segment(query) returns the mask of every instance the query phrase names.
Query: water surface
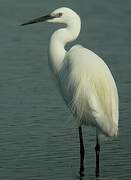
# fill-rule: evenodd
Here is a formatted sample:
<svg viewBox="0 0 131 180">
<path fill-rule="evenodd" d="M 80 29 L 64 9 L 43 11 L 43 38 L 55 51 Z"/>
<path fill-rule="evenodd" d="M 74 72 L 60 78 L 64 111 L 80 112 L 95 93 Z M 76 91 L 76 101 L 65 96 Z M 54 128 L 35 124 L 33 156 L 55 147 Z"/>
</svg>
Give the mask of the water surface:
<svg viewBox="0 0 131 180">
<path fill-rule="evenodd" d="M 57 29 L 57 25 L 39 24 L 33 26 L 21 27 L 18 25 L 31 18 L 48 13 L 57 7 L 66 6 L 71 7 L 79 13 L 82 19 L 82 28 L 81 33 L 77 41 L 71 44 L 79 43 L 95 52 L 102 57 L 111 69 L 117 83 L 120 99 L 120 107 L 119 138 L 103 142 L 101 146 L 101 179 L 116 180 L 130 180 L 131 176 L 131 135 L 130 131 L 131 123 L 131 80 L 130 76 L 131 70 L 131 28 L 130 24 L 131 14 L 130 8 L 131 4 L 129 0 L 124 1 L 118 0 L 108 0 L 68 1 L 49 0 L 47 1 L 36 0 L 23 1 L 13 0 L 0 0 L 0 94 L 0 179 L 5 180 L 72 180 L 79 179 L 79 141 L 77 128 L 70 113 L 64 103 L 58 92 L 55 84 L 48 67 L 48 63 L 47 52 L 49 39 L 53 31 Z M 94 173 L 95 167 L 95 154 L 94 150 L 95 142 L 95 131 L 88 128 L 84 128 L 84 138 L 86 151 L 85 164 L 85 175 L 82 179 L 95 179 Z"/>
</svg>

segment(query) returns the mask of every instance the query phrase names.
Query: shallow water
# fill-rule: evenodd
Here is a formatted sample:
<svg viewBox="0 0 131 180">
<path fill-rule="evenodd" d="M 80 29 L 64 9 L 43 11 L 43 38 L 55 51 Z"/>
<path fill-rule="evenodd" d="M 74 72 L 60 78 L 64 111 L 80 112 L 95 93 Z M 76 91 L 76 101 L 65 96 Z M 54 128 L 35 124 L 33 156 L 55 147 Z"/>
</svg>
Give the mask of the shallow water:
<svg viewBox="0 0 131 180">
<path fill-rule="evenodd" d="M 81 34 L 76 42 L 82 44 L 97 53 L 104 59 L 111 69 L 117 83 L 120 99 L 120 107 L 119 138 L 102 142 L 101 148 L 101 162 L 100 179 L 115 180 L 130 180 L 131 176 L 131 135 L 130 131 L 131 123 L 131 81 L 130 77 L 131 67 L 131 28 L 130 24 L 131 14 L 130 8 L 131 4 L 129 0 L 124 1 L 118 0 L 103 0 L 99 1 L 95 0 L 82 1 L 64 1 L 60 2 L 56 0 L 51 1 L 31 0 L 28 1 L 24 0 L 20 2 L 17 0 L 0 0 L 0 80 L 0 179 L 5 180 L 60 180 L 74 180 L 79 179 L 79 144 L 78 131 L 72 118 L 57 90 L 48 66 L 47 52 L 49 39 L 52 33 L 57 27 L 56 25 L 42 24 L 38 24 L 33 26 L 21 27 L 18 25 L 33 17 L 45 14 L 58 7 L 65 6 L 71 7 L 79 13 L 82 19 L 82 27 Z M 95 142 L 95 131 L 88 128 L 84 128 L 84 138 L 86 151 L 85 164 L 85 176 L 81 179 L 95 179 L 94 173 L 95 167 L 95 154 L 94 150 Z"/>
</svg>

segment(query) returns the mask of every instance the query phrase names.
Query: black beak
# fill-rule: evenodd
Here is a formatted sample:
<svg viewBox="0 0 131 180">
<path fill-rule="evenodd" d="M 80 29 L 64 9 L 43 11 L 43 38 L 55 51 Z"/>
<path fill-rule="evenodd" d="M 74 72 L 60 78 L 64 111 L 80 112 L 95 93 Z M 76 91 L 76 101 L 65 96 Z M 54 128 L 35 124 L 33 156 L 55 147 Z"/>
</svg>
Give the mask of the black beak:
<svg viewBox="0 0 131 180">
<path fill-rule="evenodd" d="M 36 23 L 43 22 L 47 20 L 55 18 L 55 16 L 53 16 L 49 14 L 49 15 L 39 17 L 31 20 L 20 25 L 22 26 Z"/>
</svg>

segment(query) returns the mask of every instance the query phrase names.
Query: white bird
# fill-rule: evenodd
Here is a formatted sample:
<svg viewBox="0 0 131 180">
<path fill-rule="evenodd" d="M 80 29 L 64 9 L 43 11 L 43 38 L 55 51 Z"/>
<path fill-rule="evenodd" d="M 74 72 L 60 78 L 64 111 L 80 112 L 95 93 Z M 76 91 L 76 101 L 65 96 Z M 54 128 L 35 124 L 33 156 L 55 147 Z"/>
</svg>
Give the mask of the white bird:
<svg viewBox="0 0 131 180">
<path fill-rule="evenodd" d="M 118 130 L 118 118 L 119 114 L 118 105 L 118 94 L 116 85 L 110 70 L 105 63 L 100 57 L 90 50 L 85 48 L 80 45 L 74 45 L 68 52 L 65 48 L 65 45 L 70 42 L 76 39 L 80 33 L 81 25 L 81 21 L 79 15 L 71 9 L 64 7 L 55 10 L 51 13 L 47 15 L 36 18 L 21 25 L 26 25 L 44 21 L 52 23 L 66 24 L 66 27 L 60 29 L 53 33 L 50 41 L 49 48 L 49 63 L 58 83 L 60 91 L 67 105 L 71 111 L 76 120 L 79 129 L 80 145 L 80 171 L 82 175 L 84 168 L 84 146 L 82 136 L 82 125 L 91 126 L 96 128 L 96 133 L 97 141 L 95 149 L 96 149 L 96 176 L 99 177 L 99 155 L 100 149 L 99 138 L 99 134 L 103 134 L 109 137 L 117 136 Z"/>
</svg>

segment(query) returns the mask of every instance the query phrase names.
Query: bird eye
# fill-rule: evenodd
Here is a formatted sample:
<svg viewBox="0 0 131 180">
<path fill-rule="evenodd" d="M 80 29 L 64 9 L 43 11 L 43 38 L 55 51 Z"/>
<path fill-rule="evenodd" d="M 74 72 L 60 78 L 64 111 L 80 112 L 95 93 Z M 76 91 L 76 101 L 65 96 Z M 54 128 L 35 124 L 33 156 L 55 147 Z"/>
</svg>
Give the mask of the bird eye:
<svg viewBox="0 0 131 180">
<path fill-rule="evenodd" d="M 58 13 L 58 17 L 61 17 L 62 15 L 62 13 Z"/>
</svg>

